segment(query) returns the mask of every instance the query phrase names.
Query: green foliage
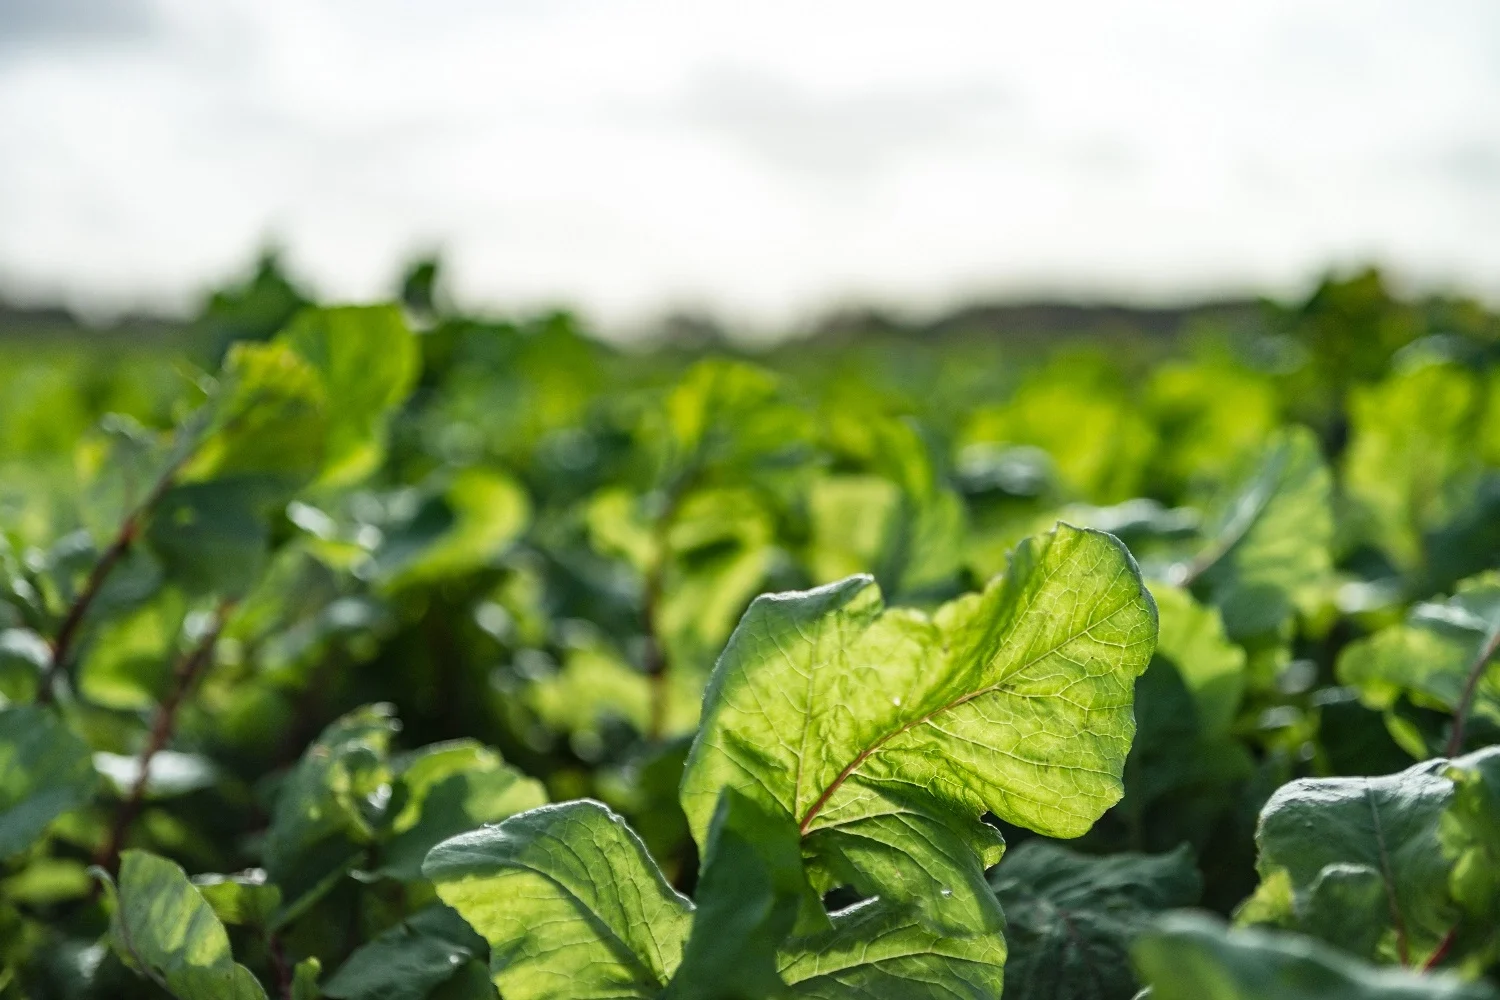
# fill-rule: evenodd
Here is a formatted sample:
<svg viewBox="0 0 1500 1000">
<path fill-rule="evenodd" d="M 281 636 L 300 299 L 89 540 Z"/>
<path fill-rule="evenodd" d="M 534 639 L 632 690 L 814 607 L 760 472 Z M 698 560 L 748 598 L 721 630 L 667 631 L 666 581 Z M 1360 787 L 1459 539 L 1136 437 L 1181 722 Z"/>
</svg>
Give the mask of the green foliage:
<svg viewBox="0 0 1500 1000">
<path fill-rule="evenodd" d="M 87 744 L 67 728 L 54 712 L 31 706 L 13 706 L 0 709 L 0 861 L 27 849 L 59 816 L 88 802 L 98 782 Z"/>
<path fill-rule="evenodd" d="M 250 971 L 234 961 L 227 932 L 207 902 L 178 865 L 147 853 L 127 850 L 122 856 L 118 882 L 99 872 L 113 901 L 110 942 L 121 960 L 136 969 L 181 1000 L 265 1000 L 266 992 Z"/>
<path fill-rule="evenodd" d="M 1469 696 L 1468 713 L 1500 726 L 1500 669 L 1493 660 L 1500 629 L 1500 573 L 1491 573 L 1461 582 L 1453 596 L 1442 602 L 1425 602 L 1412 608 L 1406 620 L 1347 646 L 1337 662 L 1339 680 L 1358 689 L 1363 702 L 1384 712 L 1393 737 L 1416 758 L 1429 756 L 1428 740 L 1423 732 L 1396 711 L 1403 700 L 1450 714 Z"/>
<path fill-rule="evenodd" d="M 1151 985 L 1150 1000 L 1494 1000 L 1495 990 L 1445 977 L 1418 976 L 1410 972 L 1378 969 L 1354 960 L 1312 940 L 1291 935 L 1252 930 L 1227 931 L 1218 921 L 1196 914 L 1172 914 L 1140 938 L 1132 952 L 1143 979 Z"/>
<path fill-rule="evenodd" d="M 1015 1000 L 1130 999 L 1138 989 L 1130 964 L 1129 945 L 1159 911 L 1196 904 L 1200 890 L 1200 876 L 1186 847 L 1165 855 L 1119 854 L 1102 858 L 1087 857 L 1046 841 L 1029 841 L 1012 850 L 989 877 L 1006 915 L 1010 953 L 1006 966 L 1006 996 Z"/>
<path fill-rule="evenodd" d="M 1500 696 L 1493 659 L 1500 630 L 1500 319 L 1461 300 L 1396 301 L 1375 274 L 1328 282 L 1299 307 L 1214 314 L 1185 332 L 1046 342 L 987 335 L 973 324 L 739 348 L 716 336 L 645 351 L 609 348 L 563 312 L 504 320 L 463 315 L 430 262 L 408 272 L 400 307 L 319 307 L 270 257 L 246 284 L 217 293 L 184 337 L 0 343 L 0 1000 L 188 1000 L 200 996 L 416 1000 L 640 997 L 654 1000 L 1128 998 L 1141 980 L 1159 997 L 1490 997 L 1500 971 Z M 1250 929 L 1158 912 L 1198 901 Z"/>
</svg>

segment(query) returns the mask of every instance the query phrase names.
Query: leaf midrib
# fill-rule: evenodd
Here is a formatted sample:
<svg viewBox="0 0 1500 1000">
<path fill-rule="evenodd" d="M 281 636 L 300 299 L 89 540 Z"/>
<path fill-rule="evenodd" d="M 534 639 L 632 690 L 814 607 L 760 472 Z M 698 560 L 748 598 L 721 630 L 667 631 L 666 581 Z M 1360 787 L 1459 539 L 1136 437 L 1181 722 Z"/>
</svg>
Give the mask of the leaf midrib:
<svg viewBox="0 0 1500 1000">
<path fill-rule="evenodd" d="M 1091 622 L 1081 629 L 1007 673 L 1003 680 L 963 695 L 879 737 L 857 755 L 834 779 L 819 797 L 812 803 L 799 822 L 799 836 L 806 837 L 813 821 L 840 787 L 875 753 L 893 739 L 973 700 L 986 695 L 1000 692 L 1012 686 L 1009 682 L 1019 674 L 1024 673 L 1130 606 L 1132 602 L 1128 599 L 1100 619 Z M 1029 605 L 1022 613 L 1030 610 Z"/>
</svg>

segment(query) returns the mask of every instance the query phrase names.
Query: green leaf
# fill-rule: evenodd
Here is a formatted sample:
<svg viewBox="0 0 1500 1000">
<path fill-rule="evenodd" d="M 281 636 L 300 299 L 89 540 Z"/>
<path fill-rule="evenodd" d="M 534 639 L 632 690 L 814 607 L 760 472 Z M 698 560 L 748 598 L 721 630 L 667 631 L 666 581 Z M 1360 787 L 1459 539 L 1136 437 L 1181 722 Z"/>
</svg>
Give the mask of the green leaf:
<svg viewBox="0 0 1500 1000">
<path fill-rule="evenodd" d="M 1293 427 L 1274 435 L 1245 477 L 1210 504 L 1205 523 L 1206 543 L 1190 563 L 1177 568 L 1175 577 L 1189 581 L 1220 610 L 1228 636 L 1240 640 L 1279 629 L 1330 574 L 1333 525 L 1330 503 L 1331 477 L 1313 433 L 1305 428 Z"/>
<path fill-rule="evenodd" d="M 1246 684 L 1246 657 L 1244 649 L 1229 641 L 1217 609 L 1200 605 L 1187 591 L 1166 584 L 1152 582 L 1150 589 L 1159 611 L 1160 627 L 1156 656 L 1170 661 L 1191 693 L 1197 709 L 1198 721 L 1204 733 L 1211 736 L 1226 735 L 1237 714 Z"/>
<path fill-rule="evenodd" d="M 1500 668 L 1493 660 L 1494 645 L 1500 632 L 1500 573 L 1492 572 L 1460 582 L 1456 593 L 1445 601 L 1419 604 L 1410 611 L 1406 621 L 1348 645 L 1336 662 L 1339 680 L 1358 689 L 1362 703 L 1386 713 L 1388 726 L 1399 743 L 1416 757 L 1427 757 L 1430 752 L 1422 737 L 1403 725 L 1394 710 L 1403 695 L 1417 705 L 1451 713 L 1456 708 L 1482 651 L 1490 650 L 1491 665 L 1480 674 L 1470 713 L 1500 724 Z"/>
<path fill-rule="evenodd" d="M 789 814 L 775 814 L 731 789 L 726 789 L 713 818 L 698 887 L 692 930 L 683 952 L 682 962 L 663 996 L 664 1000 L 766 1000 L 786 994 L 785 987 L 777 972 L 779 948 L 797 923 L 799 911 L 806 914 L 807 929 L 829 923 L 804 873 L 797 827 Z"/>
<path fill-rule="evenodd" d="M 57 817 L 88 803 L 99 784 L 89 747 L 50 710 L 32 706 L 0 707 L 0 862 L 24 850 L 40 837 Z"/>
<path fill-rule="evenodd" d="M 323 993 L 334 1000 L 422 1000 L 436 988 L 455 976 L 470 960 L 487 956 L 487 945 L 456 912 L 441 904 L 432 904 L 357 949 L 322 987 Z"/>
<path fill-rule="evenodd" d="M 1416 571 L 1422 562 L 1422 534 L 1445 523 L 1463 502 L 1466 480 L 1478 464 L 1479 452 L 1475 446 L 1483 401 L 1473 374 L 1457 364 L 1427 362 L 1399 369 L 1380 383 L 1352 388 L 1348 404 L 1351 437 L 1344 455 L 1344 488 L 1365 517 L 1367 538 L 1390 554 L 1405 570 Z"/>
<path fill-rule="evenodd" d="M 1495 1000 L 1496 993 L 1486 985 L 1469 984 L 1441 975 L 1419 976 L 1404 970 L 1379 969 L 1349 958 L 1307 937 L 1254 930 L 1227 930 L 1218 919 L 1192 913 L 1173 913 L 1160 918 L 1155 927 L 1140 937 L 1131 951 L 1142 979 L 1152 985 L 1151 1000 Z"/>
<path fill-rule="evenodd" d="M 1263 883 L 1246 918 L 1296 929 L 1387 964 L 1421 964 L 1436 951 L 1461 917 L 1447 890 L 1453 860 L 1445 855 L 1438 828 L 1454 796 L 1453 783 L 1443 775 L 1444 761 L 1428 761 L 1391 776 L 1294 780 L 1276 791 L 1262 811 L 1256 839 L 1260 852 L 1258 867 Z"/>
<path fill-rule="evenodd" d="M 111 924 L 111 943 L 122 960 L 181 1000 L 266 1000 L 265 990 L 248 970 L 234 962 L 226 929 L 180 867 L 165 859 L 141 851 L 123 851 L 117 885 L 101 870 L 94 870 L 104 880 L 115 905 Z"/>
<path fill-rule="evenodd" d="M 341 875 L 357 865 L 375 836 L 376 811 L 371 798 L 391 779 L 386 759 L 391 737 L 399 727 L 389 705 L 374 705 L 355 710 L 331 724 L 309 748 L 284 782 L 277 796 L 263 849 L 264 865 L 272 881 L 295 894 L 288 898 L 281 921 L 292 919 L 331 887 Z"/>
<path fill-rule="evenodd" d="M 1129 944 L 1159 910 L 1196 904 L 1202 883 L 1186 846 L 1166 855 L 1123 854 L 1093 858 L 1045 841 L 1031 840 L 1013 849 L 989 877 L 1007 917 L 1006 936 L 1010 952 L 1006 965 L 1006 1000 L 1128 1000 L 1138 988 L 1129 961 Z"/>
<path fill-rule="evenodd" d="M 767 370 L 741 362 L 710 358 L 694 365 L 668 394 L 659 417 L 661 424 L 655 436 L 661 450 L 659 482 L 667 486 L 693 478 L 712 478 L 726 471 L 739 475 L 765 467 L 790 464 L 805 448 L 810 429 L 807 415 L 785 402 L 777 376 Z"/>
<path fill-rule="evenodd" d="M 330 406 L 321 484 L 344 485 L 364 477 L 376 468 L 384 455 L 387 417 L 410 394 L 420 367 L 420 355 L 415 336 L 407 326 L 396 305 L 305 309 L 277 339 L 296 351 L 319 373 Z"/>
<path fill-rule="evenodd" d="M 264 571 L 270 534 L 267 520 L 277 501 L 285 498 L 284 490 L 271 479 L 262 477 L 239 477 L 175 486 L 163 496 L 146 529 L 146 542 L 169 576 L 190 592 L 239 597 L 249 592 Z"/>
<path fill-rule="evenodd" d="M 791 941 L 783 949 L 779 971 L 792 997 L 819 1000 L 992 1000 L 1001 995 L 1006 954 L 1005 939 L 998 933 L 952 936 L 932 930 L 913 914 L 875 900 L 862 903 L 834 915 L 832 930 Z"/>
<path fill-rule="evenodd" d="M 192 882 L 220 920 L 226 924 L 259 928 L 268 928 L 282 903 L 282 894 L 280 888 L 266 880 L 266 873 L 259 869 L 246 872 L 228 875 L 212 874 L 194 876 Z"/>
<path fill-rule="evenodd" d="M 579 801 L 539 808 L 439 844 L 428 857 L 422 873 L 436 884 L 438 895 L 490 943 L 493 978 L 506 1000 L 569 1000 L 587 996 L 656 999 L 681 961 L 692 905 L 668 885 L 638 838 L 615 813 L 597 802 Z"/>
<path fill-rule="evenodd" d="M 1454 859 L 1450 888 L 1453 898 L 1464 911 L 1470 926 L 1480 932 L 1471 939 L 1458 941 L 1450 953 L 1477 952 L 1483 964 L 1492 963 L 1500 953 L 1500 866 L 1500 747 L 1491 747 L 1449 762 L 1445 773 L 1455 784 L 1454 802 L 1441 821 L 1440 836 L 1447 854 Z"/>
<path fill-rule="evenodd" d="M 728 786 L 797 818 L 807 854 L 826 882 L 850 882 L 863 893 L 914 903 L 934 925 L 952 929 L 995 929 L 1000 913 L 982 873 L 999 858 L 1001 840 L 979 817 L 985 811 L 1052 836 L 1080 836 L 1121 794 L 1121 773 L 1134 729 L 1131 710 L 1134 681 L 1150 659 L 1157 631 L 1155 607 L 1127 550 L 1112 536 L 1061 525 L 1018 546 L 1008 576 L 927 616 L 911 609 L 883 609 L 879 589 L 867 578 L 854 578 L 807 592 L 764 596 L 754 601 L 720 658 L 705 699 L 704 719 L 683 774 L 682 801 L 696 840 L 703 846 L 720 790 Z"/>
<path fill-rule="evenodd" d="M 814 480 L 808 498 L 811 533 L 809 564 L 816 582 L 829 582 L 860 572 L 870 572 L 892 600 L 916 599 L 950 586 L 964 559 L 965 511 L 960 497 L 939 476 L 925 441 L 914 424 L 873 415 L 859 422 L 861 459 L 871 473 L 827 476 Z"/>
<path fill-rule="evenodd" d="M 227 478 L 268 478 L 294 491 L 315 477 L 323 464 L 329 418 L 327 389 L 317 369 L 285 343 L 239 343 L 230 348 L 221 382 L 208 414 L 208 424 L 178 478 L 188 483 Z"/>
<path fill-rule="evenodd" d="M 530 505 L 524 490 L 506 474 L 473 467 L 457 473 L 440 496 L 429 502 L 404 532 L 393 535 L 375 556 L 382 580 L 394 588 L 439 581 L 485 568 L 524 532 L 530 516 Z"/>
<path fill-rule="evenodd" d="M 427 747 L 393 762 L 398 775 L 396 787 L 404 805 L 391 822 L 390 837 L 381 847 L 379 875 L 412 882 L 421 878 L 421 866 L 431 848 L 450 837 L 544 804 L 548 800 L 542 784 L 505 765 L 498 754 L 474 741 L 462 740 Z"/>
</svg>

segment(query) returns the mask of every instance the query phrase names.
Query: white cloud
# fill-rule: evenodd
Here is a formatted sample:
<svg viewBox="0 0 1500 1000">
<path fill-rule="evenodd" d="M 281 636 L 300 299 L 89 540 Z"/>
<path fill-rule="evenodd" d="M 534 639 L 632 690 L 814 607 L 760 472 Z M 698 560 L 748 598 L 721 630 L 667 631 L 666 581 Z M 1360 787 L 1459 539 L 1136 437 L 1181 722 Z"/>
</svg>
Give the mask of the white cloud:
<svg viewBox="0 0 1500 1000">
<path fill-rule="evenodd" d="M 550 0 L 544 2 L 289 0 L 137 0 L 136 30 L 70 37 L 57 28 L 0 52 L 0 273 L 40 286 L 117 301 L 179 295 L 234 268 L 265 235 L 278 234 L 326 291 L 351 297 L 379 293 L 408 249 L 446 245 L 464 292 L 493 301 L 569 299 L 617 320 L 676 301 L 702 303 L 770 320 L 850 294 L 931 303 L 960 292 L 1050 289 L 1157 297 L 1230 287 L 1286 290 L 1328 263 L 1379 258 L 1420 279 L 1451 280 L 1500 295 L 1500 10 L 1486 0 L 1223 0 L 1219 3 L 1064 1 L 1046 5 L 935 0 L 922 4 Z"/>
</svg>

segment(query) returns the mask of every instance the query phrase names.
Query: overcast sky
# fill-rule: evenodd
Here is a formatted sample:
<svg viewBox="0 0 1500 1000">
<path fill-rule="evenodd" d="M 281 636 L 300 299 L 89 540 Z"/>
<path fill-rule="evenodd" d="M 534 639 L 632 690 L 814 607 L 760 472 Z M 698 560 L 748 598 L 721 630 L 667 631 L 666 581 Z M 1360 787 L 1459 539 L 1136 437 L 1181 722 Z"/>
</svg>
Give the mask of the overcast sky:
<svg viewBox="0 0 1500 1000">
<path fill-rule="evenodd" d="M 1492 0 L 1113 0 L 860 2 L 667 0 L 0 0 L 0 283 L 107 304 L 176 302 L 244 263 L 266 238 L 276 238 L 323 292 L 347 298 L 379 294 L 409 251 L 442 246 L 463 295 L 493 304 L 564 300 L 615 321 L 689 304 L 769 323 L 851 297 L 928 306 L 970 294 L 1056 292 L 1166 300 L 1221 290 L 1293 291 L 1326 266 L 1376 259 L 1421 282 L 1451 284 L 1500 299 L 1500 4 Z"/>
</svg>

